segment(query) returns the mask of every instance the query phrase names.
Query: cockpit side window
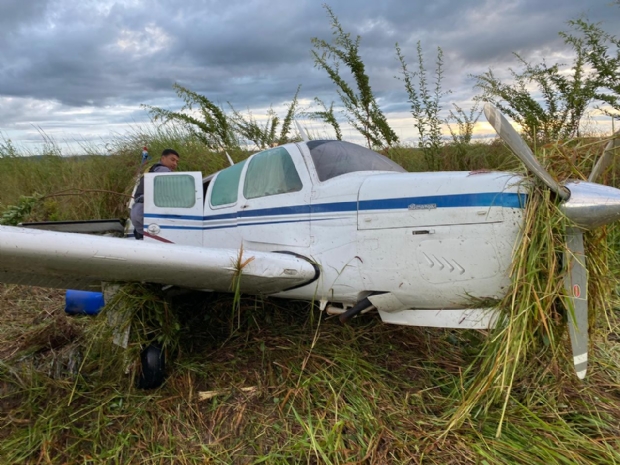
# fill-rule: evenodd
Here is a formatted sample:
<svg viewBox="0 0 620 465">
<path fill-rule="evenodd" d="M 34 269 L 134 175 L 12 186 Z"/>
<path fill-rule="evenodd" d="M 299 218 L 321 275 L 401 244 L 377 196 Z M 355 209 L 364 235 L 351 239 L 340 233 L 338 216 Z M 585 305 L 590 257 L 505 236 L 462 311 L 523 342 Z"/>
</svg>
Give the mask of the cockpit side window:
<svg viewBox="0 0 620 465">
<path fill-rule="evenodd" d="M 257 154 L 250 160 L 246 174 L 243 193 L 245 198 L 249 199 L 298 191 L 302 190 L 302 183 L 291 157 L 287 150 L 282 147 L 277 147 Z"/>
<path fill-rule="evenodd" d="M 388 158 L 378 153 L 366 148 L 349 142 L 339 141 L 314 140 L 306 143 L 309 149 L 320 181 L 324 181 L 347 173 L 361 171 L 382 171 L 405 172 L 407 171 L 399 165 Z"/>
<path fill-rule="evenodd" d="M 234 204 L 237 200 L 240 177 L 241 172 L 246 161 L 243 161 L 223 170 L 217 174 L 211 193 L 210 202 L 212 207 Z"/>
</svg>

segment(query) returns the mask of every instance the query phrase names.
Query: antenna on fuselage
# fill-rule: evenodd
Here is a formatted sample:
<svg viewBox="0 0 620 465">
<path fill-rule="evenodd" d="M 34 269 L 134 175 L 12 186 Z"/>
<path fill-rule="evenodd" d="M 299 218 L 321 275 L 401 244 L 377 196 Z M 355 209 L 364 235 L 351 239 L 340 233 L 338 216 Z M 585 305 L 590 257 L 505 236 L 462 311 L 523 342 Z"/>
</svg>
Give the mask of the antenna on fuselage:
<svg viewBox="0 0 620 465">
<path fill-rule="evenodd" d="M 235 163 L 234 162 L 228 153 L 229 152 L 225 152 L 225 154 L 231 166 L 233 166 Z"/>
<path fill-rule="evenodd" d="M 295 119 L 295 123 L 301 136 L 302 136 L 303 141 L 308 142 L 309 140 L 308 136 L 306 132 L 299 122 L 296 120 Z"/>
</svg>

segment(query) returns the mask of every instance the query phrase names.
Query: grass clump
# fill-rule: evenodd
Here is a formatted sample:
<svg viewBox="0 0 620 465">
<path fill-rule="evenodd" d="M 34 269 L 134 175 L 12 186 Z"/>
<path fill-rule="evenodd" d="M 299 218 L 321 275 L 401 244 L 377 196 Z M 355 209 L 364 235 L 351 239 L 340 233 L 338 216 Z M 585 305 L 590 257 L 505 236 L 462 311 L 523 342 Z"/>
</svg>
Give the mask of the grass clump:
<svg viewBox="0 0 620 465">
<path fill-rule="evenodd" d="M 557 307 L 563 290 L 561 259 L 565 222 L 552 201 L 548 190 L 530 187 L 521 242 L 515 252 L 512 274 L 512 289 L 499 305 L 500 313 L 497 330 L 491 333 L 480 355 L 480 362 L 471 366 L 465 377 L 472 372 L 476 373 L 464 387 L 465 395 L 452 420 L 451 426 L 459 425 L 476 407 L 482 409 L 474 414 L 485 416 L 490 408 L 500 403 L 505 414 L 511 392 L 523 373 L 532 373 L 531 359 L 536 358 L 536 364 L 543 363 L 551 370 L 558 371 L 557 363 L 559 340 L 558 332 L 562 326 L 561 310 Z M 497 435 L 501 433 L 502 421 L 499 421 Z M 546 373 L 534 369 L 544 378 Z"/>
<path fill-rule="evenodd" d="M 448 429 L 457 427 L 467 421 L 488 418 L 491 412 L 498 412 L 496 436 L 500 437 L 512 403 L 542 387 L 557 384 L 576 383 L 566 325 L 568 305 L 565 301 L 564 276 L 568 271 L 561 258 L 567 253 L 565 239 L 569 221 L 562 215 L 551 192 L 530 182 L 521 240 L 514 252 L 511 289 L 499 305 L 500 319 L 497 327 L 485 342 L 478 358 L 464 373 L 464 383 L 454 397 L 462 399 L 451 415 Z M 597 317 L 605 317 L 608 324 L 611 310 L 610 299 L 613 284 L 618 282 L 611 278 L 608 264 L 613 254 L 606 241 L 606 229 L 585 233 L 588 274 L 588 301 L 590 322 L 594 329 Z M 582 169 L 592 162 L 586 157 L 569 159 L 561 145 L 547 146 L 544 160 L 550 170 L 560 179 L 568 175 L 583 180 Z"/>
</svg>

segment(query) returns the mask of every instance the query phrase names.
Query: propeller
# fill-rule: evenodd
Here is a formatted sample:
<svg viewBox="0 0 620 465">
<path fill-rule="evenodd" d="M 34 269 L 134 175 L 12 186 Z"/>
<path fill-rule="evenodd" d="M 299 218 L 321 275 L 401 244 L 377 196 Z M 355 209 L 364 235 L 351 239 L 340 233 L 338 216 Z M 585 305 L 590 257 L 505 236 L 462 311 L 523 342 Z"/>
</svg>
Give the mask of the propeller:
<svg viewBox="0 0 620 465">
<path fill-rule="evenodd" d="M 579 378 L 583 379 L 586 375 L 588 356 L 588 312 L 587 289 L 587 271 L 583 240 L 583 231 L 595 228 L 620 219 L 620 190 L 607 186 L 592 183 L 610 164 L 613 150 L 620 146 L 620 131 L 616 132 L 613 139 L 609 142 L 589 177 L 589 182 L 570 182 L 563 186 L 546 171 L 534 156 L 532 152 L 516 131 L 495 107 L 488 103 L 484 107 L 485 116 L 501 138 L 534 175 L 552 190 L 562 201 L 560 209 L 573 223 L 566 231 L 566 251 L 564 255 L 564 262 L 567 268 L 564 284 L 569 302 L 568 323 L 575 369 Z"/>
</svg>

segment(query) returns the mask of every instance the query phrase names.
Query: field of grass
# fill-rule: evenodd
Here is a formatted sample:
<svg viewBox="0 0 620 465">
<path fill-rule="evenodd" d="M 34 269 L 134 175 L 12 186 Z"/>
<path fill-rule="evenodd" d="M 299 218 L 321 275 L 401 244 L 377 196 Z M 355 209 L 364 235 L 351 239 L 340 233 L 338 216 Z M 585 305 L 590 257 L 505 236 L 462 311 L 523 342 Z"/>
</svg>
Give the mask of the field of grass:
<svg viewBox="0 0 620 465">
<path fill-rule="evenodd" d="M 547 353 L 525 361 L 507 405 L 501 437 L 495 437 L 502 410 L 501 402 L 473 412 L 461 426 L 445 433 L 451 415 L 459 408 L 465 367 L 477 360 L 485 335 L 480 332 L 397 327 L 381 324 L 376 316 L 366 315 L 344 327 L 305 305 L 274 301 L 265 303 L 246 298 L 242 303 L 242 325 L 230 328 L 230 298 L 189 297 L 177 306 L 183 334 L 164 387 L 153 391 L 136 390 L 136 346 L 128 355 L 112 346 L 103 318 L 70 318 L 63 314 L 63 292 L 0 285 L 0 417 L 0 457 L 3 463 L 400 463 L 506 463 L 600 463 L 620 463 L 620 374 L 617 330 L 600 332 L 594 340 L 590 373 L 585 383 L 575 380 L 569 364 L 554 364 Z"/>
<path fill-rule="evenodd" d="M 544 337 L 537 314 L 532 317 L 528 295 L 523 296 L 522 331 L 529 347 L 521 355 L 511 350 L 513 339 L 495 348 L 486 332 L 400 327 L 382 324 L 376 314 L 363 315 L 345 327 L 307 303 L 243 298 L 237 308 L 231 296 L 207 295 L 162 296 L 156 289 L 140 286 L 129 287 L 117 302 L 136 315 L 132 343 L 126 352 L 114 346 L 105 313 L 95 318 L 65 316 L 61 291 L 0 284 L 0 463 L 90 463 L 381 464 L 611 464 L 620 462 L 620 323 L 615 294 L 603 293 L 590 351 L 591 359 L 588 377 L 582 383 L 573 375 L 567 334 L 550 295 L 542 295 L 550 306 L 544 320 L 554 329 Z M 42 195 L 24 219 L 75 219 L 124 216 L 125 196 L 138 167 L 141 143 L 120 141 L 114 157 L 0 159 L 0 215 L 20 202 L 20 196 Z M 163 387 L 149 392 L 135 388 L 140 340 L 159 324 L 167 326 L 164 335 L 168 340 L 168 377 Z M 222 154 L 206 152 L 195 140 L 155 134 L 149 146 L 153 155 L 168 145 L 181 150 L 182 169 L 201 169 L 205 174 L 226 165 Z M 516 162 L 500 144 L 472 146 L 466 155 L 458 157 L 447 148 L 443 162 L 444 169 L 517 168 Z M 614 260 L 605 265 L 617 250 L 616 231 L 610 228 L 592 242 L 610 243 L 612 250 L 592 260 L 601 271 L 596 281 L 608 290 L 617 287 L 618 268 Z M 542 148 L 541 154 L 554 166 L 577 156 L 588 166 L 600 151 L 601 142 L 583 142 L 576 152 L 572 146 Z M 516 369 L 508 386 L 478 384 L 489 367 Z M 387 154 L 411 170 L 424 170 L 422 156 L 413 149 L 397 149 Z M 560 279 L 543 268 L 536 271 L 536 279 Z M 530 252 L 553 254 L 552 244 Z M 503 348 L 505 367 L 494 363 Z M 555 233 L 554 225 L 548 228 L 550 241 Z M 248 154 L 230 154 L 237 160 Z"/>
</svg>

